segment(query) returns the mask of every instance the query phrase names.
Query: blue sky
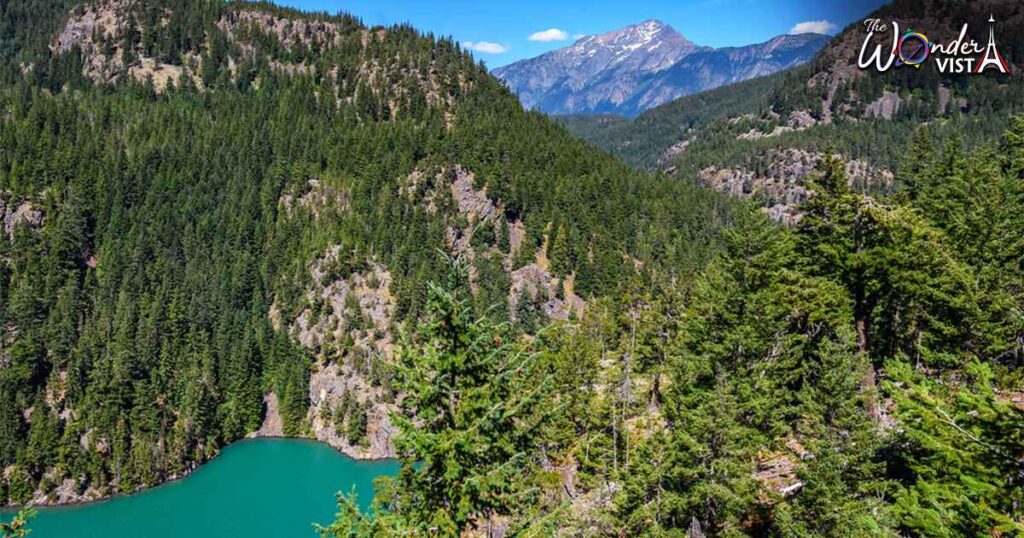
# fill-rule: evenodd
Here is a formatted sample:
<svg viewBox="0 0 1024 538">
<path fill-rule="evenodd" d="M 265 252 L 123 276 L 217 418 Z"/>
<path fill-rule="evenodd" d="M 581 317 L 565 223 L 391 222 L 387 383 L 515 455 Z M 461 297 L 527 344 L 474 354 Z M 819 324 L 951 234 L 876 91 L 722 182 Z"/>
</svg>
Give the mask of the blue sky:
<svg viewBox="0 0 1024 538">
<path fill-rule="evenodd" d="M 695 43 L 718 47 L 756 43 L 790 31 L 801 22 L 819 22 L 802 27 L 841 29 L 851 22 L 860 20 L 868 13 L 885 2 L 881 0 L 778 0 L 462 0 L 277 0 L 281 3 L 306 10 L 345 11 L 354 14 L 370 25 L 408 22 L 423 31 L 452 36 L 460 42 L 473 44 L 474 54 L 492 68 L 571 44 L 577 35 L 601 33 L 649 19 L 662 19 Z M 530 35 L 552 29 L 558 30 L 531 39 Z M 541 37 L 565 39 L 541 41 Z"/>
</svg>

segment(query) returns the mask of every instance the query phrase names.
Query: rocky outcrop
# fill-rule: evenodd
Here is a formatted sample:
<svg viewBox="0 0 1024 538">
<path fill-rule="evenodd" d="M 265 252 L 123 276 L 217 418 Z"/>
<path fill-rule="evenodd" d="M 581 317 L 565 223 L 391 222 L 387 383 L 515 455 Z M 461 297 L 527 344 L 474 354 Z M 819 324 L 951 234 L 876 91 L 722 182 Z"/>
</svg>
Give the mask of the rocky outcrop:
<svg viewBox="0 0 1024 538">
<path fill-rule="evenodd" d="M 395 357 L 395 301 L 391 294 L 392 274 L 374 259 L 353 262 L 340 245 L 332 245 L 308 265 L 300 305 L 288 305 L 275 301 L 267 313 L 274 327 L 285 331 L 315 358 L 309 381 L 309 408 L 306 418 L 309 434 L 355 458 L 384 458 L 396 456 L 392 441 L 397 431 L 389 419 L 401 397 L 390 384 L 391 366 Z M 545 243 L 537 252 L 536 261 L 512 272 L 512 264 L 526 236 L 522 221 L 507 221 L 502 203 L 489 197 L 485 186 L 477 185 L 474 173 L 464 167 L 452 166 L 434 170 L 413 170 L 401 185 L 398 193 L 426 211 L 446 215 L 447 248 L 470 265 L 470 287 L 476 292 L 474 259 L 479 255 L 498 256 L 501 266 L 510 273 L 509 302 L 513 319 L 518 301 L 524 298 L 537 302 L 543 314 L 552 319 L 566 319 L 573 313 L 581 313 L 586 303 L 574 293 L 574 276 L 559 278 L 549 273 Z M 316 217 L 327 208 L 345 212 L 348 203 L 346 193 L 317 179 L 310 179 L 282 195 L 278 202 L 284 219 L 301 212 Z M 491 244 L 482 246 L 472 243 L 474 233 L 485 224 L 508 230 L 508 253 Z M 267 421 L 255 435 L 273 435 L 281 429 L 274 426 L 276 398 L 267 395 Z"/>
<path fill-rule="evenodd" d="M 15 202 L 10 195 L 0 193 L 0 222 L 2 222 L 4 232 L 9 239 L 13 239 L 15 228 L 21 226 L 27 226 L 33 228 L 37 228 L 42 225 L 43 217 L 42 211 L 38 209 L 29 201 Z"/>
<path fill-rule="evenodd" d="M 35 491 L 32 498 L 28 504 L 35 506 L 52 506 L 76 504 L 100 500 L 111 495 L 95 487 L 81 488 L 77 479 L 67 477 L 59 478 L 53 469 L 44 476 L 43 483 L 51 484 L 56 480 L 60 480 L 55 486 L 48 485 Z"/>
<path fill-rule="evenodd" d="M 215 32 L 223 35 L 228 45 L 226 58 L 215 69 L 225 69 L 231 80 L 238 81 L 241 65 L 261 64 L 278 73 L 294 76 L 320 76 L 323 83 L 333 85 L 340 102 L 350 102 L 358 98 L 356 90 L 373 92 L 376 101 L 390 108 L 388 117 L 395 118 L 410 91 L 409 85 L 396 85 L 391 82 L 398 79 L 417 82 L 428 105 L 441 108 L 446 118 L 451 119 L 456 98 L 451 88 L 467 91 L 472 83 L 464 79 L 443 79 L 445 70 L 431 62 L 423 66 L 404 54 L 383 60 L 365 52 L 373 42 L 389 39 L 388 31 L 362 29 L 355 20 L 340 19 L 318 14 L 286 14 L 258 9 L 247 9 L 241 4 L 229 6 L 222 16 L 207 29 L 205 42 L 193 43 L 189 50 L 164 50 L 157 55 L 142 46 L 139 37 L 147 32 L 131 15 L 135 7 L 134 0 L 107 0 L 84 3 L 73 10 L 62 29 L 49 45 L 54 54 L 77 54 L 81 56 L 82 75 L 98 83 L 122 83 L 133 79 L 140 82 L 151 81 L 157 93 L 184 83 L 204 92 L 204 63 L 209 59 Z M 287 61 L 270 53 L 266 45 L 270 40 L 284 49 L 317 50 L 343 49 L 360 52 L 355 66 L 346 65 L 343 71 L 338 65 Z M 260 79 L 247 81 L 259 87 Z M 324 72 L 318 74 L 318 65 Z"/>
<path fill-rule="evenodd" d="M 317 365 L 310 378 L 310 409 L 309 418 L 313 436 L 352 457 L 364 459 L 396 458 L 393 440 L 398 431 L 392 425 L 389 416 L 396 408 L 389 402 L 391 395 L 385 394 L 385 388 L 371 386 L 362 374 L 348 364 L 341 366 L 335 363 Z M 338 409 L 348 396 L 366 413 L 366 437 L 364 442 L 352 442 L 337 421 Z"/>
<path fill-rule="evenodd" d="M 259 429 L 246 436 L 252 438 L 261 437 L 283 437 L 283 422 L 280 414 L 278 397 L 275 393 L 270 392 L 264 395 L 264 403 L 265 413 L 263 423 Z"/>
<path fill-rule="evenodd" d="M 808 110 L 795 110 L 789 114 L 786 124 L 782 125 L 777 125 L 769 132 L 765 132 L 758 128 L 754 128 L 737 136 L 738 139 L 749 140 L 754 140 L 762 138 L 778 136 L 785 133 L 805 130 L 819 123 L 819 121 Z"/>
<path fill-rule="evenodd" d="M 882 96 L 865 107 L 864 118 L 882 118 L 890 121 L 903 103 L 903 101 L 897 93 L 891 91 L 885 90 Z"/>
<path fill-rule="evenodd" d="M 720 192 L 737 197 L 753 197 L 763 202 L 762 209 L 773 219 L 787 225 L 796 224 L 800 218 L 798 207 L 811 195 L 805 183 L 815 172 L 822 153 L 797 148 L 771 151 L 767 158 L 767 172 L 762 176 L 744 167 L 708 167 L 699 172 L 698 177 L 704 184 Z M 890 171 L 876 169 L 860 160 L 847 160 L 846 165 L 846 174 L 851 185 L 864 186 L 882 186 L 890 184 L 894 178 Z"/>
<path fill-rule="evenodd" d="M 395 432 L 388 415 L 394 411 L 396 395 L 380 376 L 394 356 L 392 321 L 394 313 L 394 301 L 390 293 L 391 276 L 381 265 L 369 261 L 367 269 L 352 271 L 341 263 L 342 255 L 340 246 L 332 246 L 309 266 L 309 287 L 306 292 L 307 306 L 293 319 L 286 322 L 282 317 L 282 308 L 275 304 L 268 315 L 276 327 L 286 330 L 298 343 L 317 356 L 309 382 L 310 407 L 306 416 L 311 435 L 352 457 L 370 459 L 394 457 L 395 453 L 392 442 Z M 353 413 L 366 414 L 366 439 L 352 440 L 345 426 Z M 276 406 L 276 399 L 271 394 L 267 404 L 267 417 Z M 355 407 L 347 410 L 348 402 L 354 402 Z"/>
<path fill-rule="evenodd" d="M 510 316 L 514 318 L 520 300 L 527 298 L 531 300 L 540 302 L 544 313 L 548 318 L 562 320 L 568 319 L 571 314 L 581 315 L 586 305 L 585 301 L 574 293 L 573 289 L 574 279 L 573 275 L 568 275 L 563 283 L 561 279 L 555 277 L 545 268 L 543 263 L 537 262 L 519 268 L 511 273 L 512 285 L 508 296 Z M 558 289 L 561 285 L 565 291 L 564 297 L 558 297 Z"/>
<path fill-rule="evenodd" d="M 125 0 L 104 3 L 88 4 L 75 11 L 52 43 L 50 49 L 56 53 L 72 53 L 76 48 L 80 50 L 83 61 L 83 75 L 95 81 L 107 82 L 117 79 L 126 69 L 119 50 L 113 51 L 109 54 L 104 54 L 103 48 L 105 43 L 118 41 L 128 22 L 126 12 L 130 3 Z"/>
<path fill-rule="evenodd" d="M 256 30 L 274 37 L 285 49 L 298 46 L 328 48 L 342 44 L 344 35 L 337 25 L 325 21 L 313 19 L 290 19 L 262 11 L 241 9 L 229 11 L 217 22 L 217 26 L 233 38 L 240 31 Z"/>
<path fill-rule="evenodd" d="M 451 187 L 452 193 L 455 200 L 459 214 L 467 216 L 471 222 L 489 220 L 496 216 L 497 206 L 486 196 L 486 190 L 474 190 L 474 174 L 460 167 L 455 170 L 455 177 Z"/>
</svg>

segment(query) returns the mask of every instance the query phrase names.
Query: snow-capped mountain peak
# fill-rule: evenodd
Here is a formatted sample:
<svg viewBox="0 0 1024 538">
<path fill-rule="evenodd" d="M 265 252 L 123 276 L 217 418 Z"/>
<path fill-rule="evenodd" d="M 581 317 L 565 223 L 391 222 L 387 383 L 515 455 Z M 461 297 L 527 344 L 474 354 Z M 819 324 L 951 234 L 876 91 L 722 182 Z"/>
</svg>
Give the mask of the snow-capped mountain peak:
<svg viewBox="0 0 1024 538">
<path fill-rule="evenodd" d="M 810 59 L 827 38 L 819 35 L 779 36 L 768 42 L 755 45 L 717 49 L 696 45 L 666 23 L 652 19 L 605 33 L 585 36 L 567 47 L 551 51 L 535 58 L 520 61 L 494 70 L 494 74 L 505 81 L 527 107 L 553 113 L 583 113 L 614 112 L 632 114 L 683 95 L 779 70 Z M 700 73 L 698 82 L 690 81 L 678 88 L 654 83 L 659 77 L 671 76 L 674 81 L 681 81 L 679 64 L 693 65 Z M 651 83 L 658 86 L 656 94 L 639 97 Z M 785 56 L 777 61 L 772 54 Z M 745 64 L 756 62 L 754 68 Z"/>
<path fill-rule="evenodd" d="M 577 55 L 588 58 L 600 57 L 613 64 L 624 61 L 635 53 L 654 53 L 658 50 L 659 62 L 645 62 L 644 69 L 648 71 L 655 71 L 666 67 L 697 47 L 667 24 L 657 20 L 650 20 L 602 34 L 589 36 L 580 39 L 573 46 L 557 51 L 568 57 Z"/>
</svg>

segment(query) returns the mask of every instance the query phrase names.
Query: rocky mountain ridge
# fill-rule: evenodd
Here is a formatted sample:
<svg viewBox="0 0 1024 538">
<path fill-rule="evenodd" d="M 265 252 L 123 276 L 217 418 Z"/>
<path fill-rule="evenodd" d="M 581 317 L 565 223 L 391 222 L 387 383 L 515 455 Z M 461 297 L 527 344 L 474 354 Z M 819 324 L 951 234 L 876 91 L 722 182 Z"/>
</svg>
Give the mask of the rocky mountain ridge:
<svg viewBox="0 0 1024 538">
<path fill-rule="evenodd" d="M 527 107 L 554 114 L 615 113 L 630 116 L 681 96 L 772 73 L 808 61 L 828 38 L 819 34 L 782 35 L 763 43 L 739 47 L 713 48 L 694 44 L 663 21 L 649 20 L 642 23 L 602 34 L 583 37 L 568 47 L 552 51 L 535 58 L 520 61 L 494 70 L 495 75 L 505 81 Z"/>
<path fill-rule="evenodd" d="M 873 44 L 882 46 L 892 38 L 891 21 L 898 21 L 900 28 L 923 29 L 931 39 L 944 44 L 957 37 L 964 24 L 968 25 L 967 38 L 987 44 L 990 14 L 998 49 L 1010 65 L 1010 73 L 942 74 L 931 61 L 921 68 L 893 67 L 883 73 L 857 67 L 858 56 L 867 34 L 862 19 L 852 23 L 824 46 L 811 62 L 775 74 L 684 97 L 649 110 L 635 118 L 574 116 L 562 120 L 574 134 L 638 166 L 690 179 L 730 194 L 775 193 L 761 198 L 778 221 L 793 222 L 790 204 L 776 205 L 790 197 L 780 185 L 798 185 L 807 175 L 805 155 L 818 155 L 828 147 L 871 172 L 869 181 L 858 181 L 858 187 L 885 190 L 900 167 L 907 146 L 918 127 L 924 125 L 939 142 L 960 140 L 966 146 L 995 137 L 1007 128 L 1011 116 L 1024 110 L 1024 84 L 1018 66 L 1024 56 L 1024 43 L 1013 29 L 1024 23 L 1024 10 L 1019 2 L 996 0 L 967 4 L 944 0 L 934 0 L 924 3 L 898 0 L 864 16 L 885 21 L 890 29 L 872 36 Z"/>
</svg>

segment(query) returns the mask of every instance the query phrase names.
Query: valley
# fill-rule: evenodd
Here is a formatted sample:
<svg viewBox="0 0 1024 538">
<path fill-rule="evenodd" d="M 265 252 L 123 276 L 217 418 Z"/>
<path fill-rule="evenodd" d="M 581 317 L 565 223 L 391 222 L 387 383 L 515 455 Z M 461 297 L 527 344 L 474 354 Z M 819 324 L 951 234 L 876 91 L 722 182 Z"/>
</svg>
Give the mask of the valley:
<svg viewBox="0 0 1024 538">
<path fill-rule="evenodd" d="M 965 22 L 998 35 L 1011 72 L 950 75 L 907 66 L 881 73 L 855 67 L 864 29 L 853 23 L 833 37 L 797 32 L 748 48 L 699 47 L 655 18 L 490 72 L 476 47 L 404 24 L 368 25 L 354 14 L 310 12 L 272 4 L 209 0 L 11 0 L 0 7 L 0 498 L 4 538 L 28 527 L 36 535 L 415 537 L 608 536 L 1013 536 L 1024 531 L 1024 103 L 1019 65 L 1024 43 L 1011 29 L 1024 19 L 1024 8 L 1012 2 L 895 1 L 864 16 L 901 21 L 946 40 Z M 525 91 L 514 79 L 542 82 Z"/>
</svg>

